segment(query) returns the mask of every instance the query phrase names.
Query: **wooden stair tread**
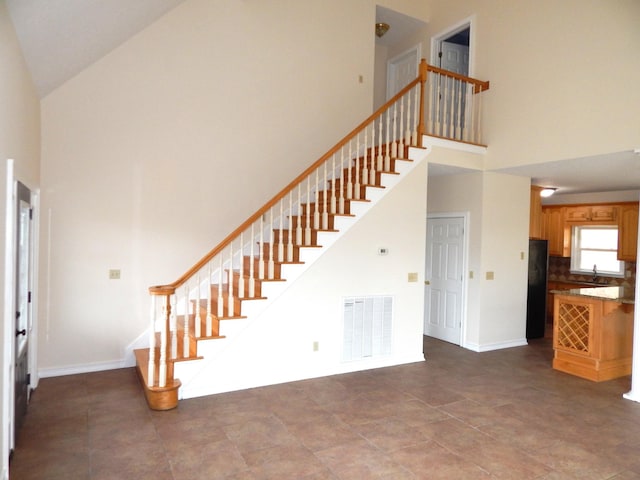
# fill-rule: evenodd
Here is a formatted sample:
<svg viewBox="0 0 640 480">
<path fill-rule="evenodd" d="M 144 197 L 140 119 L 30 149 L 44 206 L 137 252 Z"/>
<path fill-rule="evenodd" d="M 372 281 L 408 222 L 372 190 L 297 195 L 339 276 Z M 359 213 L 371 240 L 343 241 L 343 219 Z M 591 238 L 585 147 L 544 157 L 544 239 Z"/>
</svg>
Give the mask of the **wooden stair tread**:
<svg viewBox="0 0 640 480">
<path fill-rule="evenodd" d="M 136 359 L 136 371 L 139 377 L 149 407 L 154 410 L 169 410 L 177 407 L 178 403 L 178 390 L 181 385 L 180 379 L 168 379 L 167 386 L 163 387 L 155 386 L 148 387 L 148 379 L 149 348 L 145 349 L 137 349 L 133 351 Z"/>
</svg>

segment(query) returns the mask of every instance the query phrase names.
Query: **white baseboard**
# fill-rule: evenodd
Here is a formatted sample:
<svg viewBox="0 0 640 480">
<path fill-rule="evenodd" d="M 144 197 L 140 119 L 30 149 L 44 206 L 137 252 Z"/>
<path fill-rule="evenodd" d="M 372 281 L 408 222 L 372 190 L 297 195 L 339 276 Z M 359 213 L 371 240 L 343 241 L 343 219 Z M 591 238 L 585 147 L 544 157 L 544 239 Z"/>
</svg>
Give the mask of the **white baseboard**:
<svg viewBox="0 0 640 480">
<path fill-rule="evenodd" d="M 640 402 L 640 392 L 632 390 L 627 393 L 623 394 L 623 398 L 629 400 L 637 402 Z"/>
<path fill-rule="evenodd" d="M 103 362 L 96 363 L 55 368 L 45 368 L 37 370 L 40 378 L 54 377 L 61 376 L 95 372 L 109 370 L 131 367 L 136 364 L 129 364 L 124 359 L 119 361 Z"/>
<path fill-rule="evenodd" d="M 502 349 L 509 348 L 524 346 L 528 345 L 526 338 L 521 338 L 523 339 L 519 339 L 502 342 L 497 342 L 485 344 L 477 344 L 470 342 L 466 342 L 463 347 L 473 351 L 480 352 L 484 352 Z"/>
</svg>

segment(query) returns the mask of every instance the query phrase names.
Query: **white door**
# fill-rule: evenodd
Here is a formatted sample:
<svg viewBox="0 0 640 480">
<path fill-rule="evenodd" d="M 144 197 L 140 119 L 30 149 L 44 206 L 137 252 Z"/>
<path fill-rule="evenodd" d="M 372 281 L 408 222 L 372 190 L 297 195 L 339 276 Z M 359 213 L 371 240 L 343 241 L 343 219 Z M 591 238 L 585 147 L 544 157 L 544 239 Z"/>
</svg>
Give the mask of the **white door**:
<svg viewBox="0 0 640 480">
<path fill-rule="evenodd" d="M 391 98 L 403 88 L 418 77 L 418 69 L 420 50 L 419 45 L 389 60 L 387 66 L 387 101 Z"/>
<path fill-rule="evenodd" d="M 427 223 L 425 286 L 424 334 L 430 336 L 459 345 L 461 344 L 461 332 L 463 297 L 464 235 L 464 217 L 428 217 Z"/>
<path fill-rule="evenodd" d="M 468 76 L 469 68 L 469 47 L 445 41 L 441 42 L 440 68 L 458 73 L 465 76 Z"/>
<path fill-rule="evenodd" d="M 29 354 L 29 337 L 31 326 L 30 309 L 31 297 L 31 278 L 32 214 L 31 193 L 27 187 L 18 181 L 17 186 L 16 237 L 16 256 L 15 323 L 14 374 L 14 436 L 21 427 L 26 414 L 29 394 L 28 358 Z"/>
</svg>

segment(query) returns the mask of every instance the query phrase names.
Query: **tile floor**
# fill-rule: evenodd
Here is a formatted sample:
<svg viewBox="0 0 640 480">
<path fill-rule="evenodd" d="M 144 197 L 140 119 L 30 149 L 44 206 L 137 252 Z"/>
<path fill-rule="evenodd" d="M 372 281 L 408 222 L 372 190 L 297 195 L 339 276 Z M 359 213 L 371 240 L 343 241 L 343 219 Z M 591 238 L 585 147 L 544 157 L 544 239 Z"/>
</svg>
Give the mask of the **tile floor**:
<svg viewBox="0 0 640 480">
<path fill-rule="evenodd" d="M 24 428 L 20 431 L 11 466 L 11 480 L 42 479 L 228 480 L 271 479 L 288 480 L 391 479 L 640 479 L 640 404 L 621 399 L 630 386 L 629 377 L 597 384 L 551 370 L 550 339 L 535 340 L 528 346 L 479 354 L 425 337 L 427 362 L 298 382 L 182 401 L 177 409 L 167 412 L 148 411 L 133 368 L 42 380 L 31 401 Z"/>
</svg>

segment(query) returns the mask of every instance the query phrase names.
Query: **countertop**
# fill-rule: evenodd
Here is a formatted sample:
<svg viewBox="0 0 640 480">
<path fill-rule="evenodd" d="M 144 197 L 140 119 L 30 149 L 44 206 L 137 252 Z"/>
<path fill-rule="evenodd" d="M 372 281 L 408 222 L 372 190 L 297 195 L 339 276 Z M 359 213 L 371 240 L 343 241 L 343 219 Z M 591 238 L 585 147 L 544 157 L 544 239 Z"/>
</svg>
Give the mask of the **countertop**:
<svg viewBox="0 0 640 480">
<path fill-rule="evenodd" d="M 609 301 L 614 301 L 619 303 L 634 304 L 634 292 L 628 288 L 617 286 L 610 286 L 608 287 L 594 287 L 576 288 L 565 290 L 552 290 L 549 292 L 556 294 L 587 297 Z"/>
</svg>

